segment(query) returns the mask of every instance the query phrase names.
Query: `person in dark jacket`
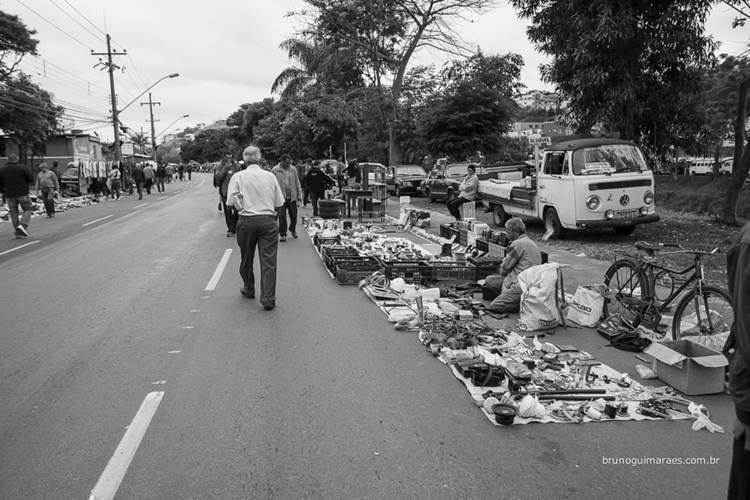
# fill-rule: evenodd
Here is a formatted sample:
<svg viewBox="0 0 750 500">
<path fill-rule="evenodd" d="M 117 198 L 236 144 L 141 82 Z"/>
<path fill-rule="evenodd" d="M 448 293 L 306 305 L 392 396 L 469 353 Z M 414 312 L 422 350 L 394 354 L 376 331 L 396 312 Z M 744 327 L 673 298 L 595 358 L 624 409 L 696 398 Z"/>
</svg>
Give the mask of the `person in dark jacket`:
<svg viewBox="0 0 750 500">
<path fill-rule="evenodd" d="M 318 216 L 318 201 L 325 197 L 325 191 L 334 185 L 334 181 L 324 172 L 322 170 L 318 164 L 314 164 L 305 177 L 305 181 L 309 194 L 313 210 L 313 216 Z"/>
<path fill-rule="evenodd" d="M 165 181 L 168 177 L 168 171 L 164 163 L 157 164 L 156 173 L 156 183 L 158 192 L 165 192 Z"/>
<path fill-rule="evenodd" d="M 34 182 L 34 178 L 30 170 L 18 163 L 18 156 L 11 154 L 8 158 L 8 164 L 0 170 L 0 193 L 2 193 L 7 203 L 16 238 L 27 238 L 29 235 L 28 228 L 33 207 L 29 195 L 29 186 Z M 19 221 L 19 208 L 23 211 Z"/>
<path fill-rule="evenodd" d="M 213 185 L 218 189 L 227 227 L 227 232 L 226 236 L 230 237 L 236 234 L 236 227 L 238 219 L 238 214 L 232 205 L 227 205 L 227 191 L 229 182 L 232 176 L 238 169 L 231 160 L 225 159 L 217 168 L 214 174 Z"/>
<path fill-rule="evenodd" d="M 133 171 L 133 175 L 134 181 L 136 185 L 136 189 L 138 194 L 138 199 L 142 200 L 143 193 L 143 189 L 145 182 L 145 177 L 142 164 L 139 163 L 135 165 Z"/>
<path fill-rule="evenodd" d="M 750 221 L 743 228 L 736 243 L 731 247 L 727 254 L 728 287 L 734 313 L 734 321 L 729 340 L 724 352 L 732 351 L 730 369 L 730 389 L 735 405 L 736 421 L 734 435 L 733 455 L 728 492 L 728 499 L 750 499 Z"/>
</svg>

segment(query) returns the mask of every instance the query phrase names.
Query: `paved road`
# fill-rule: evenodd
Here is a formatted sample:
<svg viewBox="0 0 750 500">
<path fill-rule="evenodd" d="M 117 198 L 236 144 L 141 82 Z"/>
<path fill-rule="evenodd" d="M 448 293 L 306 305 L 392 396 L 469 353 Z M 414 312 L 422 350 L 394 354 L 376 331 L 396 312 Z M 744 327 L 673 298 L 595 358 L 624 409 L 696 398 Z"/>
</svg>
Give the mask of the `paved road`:
<svg viewBox="0 0 750 500">
<path fill-rule="evenodd" d="M 687 423 L 639 423 L 572 425 L 533 425 L 502 429 L 489 425 L 449 370 L 425 352 L 413 335 L 394 331 L 356 288 L 337 286 L 328 279 L 305 237 L 281 245 L 277 309 L 270 313 L 239 295 L 238 250 L 226 236 L 209 181 L 198 179 L 185 191 L 137 210 L 134 216 L 118 215 L 73 233 L 42 238 L 39 243 L 0 259 L 0 402 L 0 498 L 85 498 L 97 483 L 106 492 L 123 472 L 118 498 L 461 497 L 573 498 L 722 497 L 729 464 L 730 437 L 692 432 Z M 602 456 L 719 457 L 719 465 L 634 467 L 602 465 Z M 554 339 L 579 344 L 620 369 L 632 371 L 633 356 L 610 350 L 592 333 L 570 329 Z M 732 412 L 725 396 L 702 398 L 714 411 L 715 421 L 727 426 Z M 233 251 L 214 291 L 205 290 L 227 249 Z M 80 208 L 77 225 L 106 215 Z"/>
</svg>

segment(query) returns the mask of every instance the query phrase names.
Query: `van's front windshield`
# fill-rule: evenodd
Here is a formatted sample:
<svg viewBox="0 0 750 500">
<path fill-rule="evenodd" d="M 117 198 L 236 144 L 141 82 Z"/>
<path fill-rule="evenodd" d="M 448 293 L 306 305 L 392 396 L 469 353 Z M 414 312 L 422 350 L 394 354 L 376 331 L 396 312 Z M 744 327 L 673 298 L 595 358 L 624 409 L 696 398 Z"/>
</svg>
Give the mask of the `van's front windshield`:
<svg viewBox="0 0 750 500">
<path fill-rule="evenodd" d="M 649 170 L 640 150 L 636 146 L 625 144 L 616 144 L 614 145 L 605 145 L 577 150 L 573 155 L 573 174 L 578 175 L 593 175 L 627 173 L 638 173 Z"/>
</svg>

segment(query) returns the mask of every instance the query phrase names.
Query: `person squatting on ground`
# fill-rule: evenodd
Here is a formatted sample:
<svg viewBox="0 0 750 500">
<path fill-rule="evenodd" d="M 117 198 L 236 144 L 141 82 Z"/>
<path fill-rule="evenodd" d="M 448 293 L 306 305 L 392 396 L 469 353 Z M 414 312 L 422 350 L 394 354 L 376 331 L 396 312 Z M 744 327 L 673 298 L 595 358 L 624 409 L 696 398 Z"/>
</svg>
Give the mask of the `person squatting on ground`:
<svg viewBox="0 0 750 500">
<path fill-rule="evenodd" d="M 238 214 L 232 205 L 227 203 L 227 191 L 230 180 L 236 170 L 231 159 L 224 159 L 217 168 L 214 174 L 213 185 L 219 189 L 220 202 L 223 210 L 227 227 L 227 238 L 236 234 L 236 230 Z"/>
<path fill-rule="evenodd" d="M 524 270 L 542 263 L 541 253 L 535 242 L 528 237 L 524 222 L 519 218 L 511 218 L 506 222 L 505 227 L 508 231 L 511 242 L 505 257 L 498 270 L 499 274 L 488 276 L 485 281 L 485 286 L 498 294 L 487 309 L 501 314 L 518 312 L 520 310 L 521 290 L 518 284 L 518 275 Z"/>
<path fill-rule="evenodd" d="M 39 165 L 40 171 L 37 176 L 36 183 L 36 190 L 39 196 L 43 201 L 47 217 L 51 218 L 55 216 L 55 198 L 59 192 L 60 188 L 57 176 L 55 172 L 49 169 L 46 163 L 43 162 Z"/>
<path fill-rule="evenodd" d="M 471 202 L 474 203 L 477 197 L 479 182 L 476 172 L 476 165 L 470 164 L 467 168 L 467 174 L 459 186 L 459 196 L 453 200 L 447 203 L 447 207 L 452 216 L 457 220 L 461 220 L 461 217 L 459 209 L 461 205 Z"/>
<path fill-rule="evenodd" d="M 156 179 L 156 171 L 151 163 L 147 163 L 143 169 L 145 180 L 145 185 L 146 193 L 150 195 L 152 187 Z"/>
<path fill-rule="evenodd" d="M 119 167 L 116 165 L 112 167 L 112 168 L 109 174 L 110 184 L 110 190 L 112 199 L 120 200 L 121 188 L 121 173 Z"/>
<path fill-rule="evenodd" d="M 724 351 L 731 360 L 729 373 L 730 389 L 735 405 L 736 422 L 734 432 L 733 453 L 728 491 L 728 499 L 750 499 L 750 223 L 746 223 L 737 240 L 727 253 L 728 288 L 734 313 L 734 322 Z"/>
<path fill-rule="evenodd" d="M 143 194 L 143 190 L 145 183 L 145 177 L 143 164 L 139 163 L 134 166 L 133 171 L 133 178 L 136 185 L 136 190 L 138 195 L 138 199 L 142 201 Z"/>
<path fill-rule="evenodd" d="M 285 199 L 284 205 L 279 208 L 279 227 L 280 241 L 286 241 L 287 225 L 287 213 L 289 218 L 288 229 L 294 239 L 298 238 L 296 231 L 298 204 L 302 202 L 302 187 L 295 168 L 291 166 L 291 157 L 286 154 L 282 156 L 280 163 L 272 169 L 273 174 L 275 175 L 284 195 Z"/>
<path fill-rule="evenodd" d="M 18 156 L 10 153 L 7 165 L 0 170 L 0 191 L 5 199 L 9 209 L 11 221 L 14 228 L 16 238 L 27 238 L 29 235 L 28 228 L 33 207 L 29 195 L 29 186 L 34 180 L 31 171 L 19 163 Z M 19 208 L 23 211 L 19 221 Z"/>
<path fill-rule="evenodd" d="M 279 218 L 276 210 L 284 205 L 285 200 L 277 179 L 273 173 L 261 169 L 258 164 L 261 159 L 260 150 L 254 146 L 248 146 L 243 152 L 243 158 L 247 166 L 245 170 L 235 173 L 229 182 L 227 203 L 237 209 L 239 216 L 237 227 L 237 240 L 241 253 L 240 272 L 244 285 L 240 292 L 247 298 L 255 298 L 255 279 L 253 271 L 253 264 L 256 246 L 258 250 L 261 278 L 261 294 L 260 301 L 265 310 L 272 310 L 275 306 L 277 255 L 279 239 Z"/>
<path fill-rule="evenodd" d="M 312 204 L 313 212 L 313 216 L 318 217 L 319 200 L 324 198 L 326 190 L 333 186 L 334 181 L 327 175 L 323 172 L 319 165 L 314 164 L 306 175 L 305 183 L 307 187 Z"/>
</svg>

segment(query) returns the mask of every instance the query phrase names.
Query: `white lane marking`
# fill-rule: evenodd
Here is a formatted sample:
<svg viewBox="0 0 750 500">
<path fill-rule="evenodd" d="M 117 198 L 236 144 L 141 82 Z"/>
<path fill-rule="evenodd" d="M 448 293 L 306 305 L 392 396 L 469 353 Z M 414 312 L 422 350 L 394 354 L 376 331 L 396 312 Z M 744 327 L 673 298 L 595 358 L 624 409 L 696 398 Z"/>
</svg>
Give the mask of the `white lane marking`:
<svg viewBox="0 0 750 500">
<path fill-rule="evenodd" d="M 166 384 L 167 381 L 165 380 L 160 380 L 158 381 L 152 382 L 152 385 L 162 385 Z"/>
<path fill-rule="evenodd" d="M 216 287 L 228 262 L 231 255 L 232 251 L 231 249 L 226 249 L 222 257 L 217 266 L 213 275 L 204 289 L 204 291 L 213 291 Z"/>
<path fill-rule="evenodd" d="M 147 394 L 134 418 L 130 424 L 100 477 L 90 494 L 89 500 L 113 499 L 128 468 L 165 393 L 161 390 Z"/>
<path fill-rule="evenodd" d="M 137 209 L 143 207 L 147 205 L 146 203 L 141 203 L 143 204 L 140 204 L 134 207 L 134 209 Z"/>
<path fill-rule="evenodd" d="M 36 240 L 11 248 L 11 249 L 0 252 L 0 256 L 2 256 L 10 253 L 28 246 L 40 243 L 40 240 Z"/>
<path fill-rule="evenodd" d="M 171 350 L 173 351 L 168 351 L 168 354 L 177 354 L 182 352 L 179 350 Z"/>
<path fill-rule="evenodd" d="M 183 326 L 182 329 L 194 329 L 194 326 L 190 325 L 185 325 L 187 326 Z"/>
<path fill-rule="evenodd" d="M 83 224 L 82 227 L 86 227 L 90 225 L 94 224 L 98 222 L 106 220 L 112 217 L 113 217 L 114 214 L 110 214 L 110 215 L 99 218 L 88 222 Z"/>
</svg>

